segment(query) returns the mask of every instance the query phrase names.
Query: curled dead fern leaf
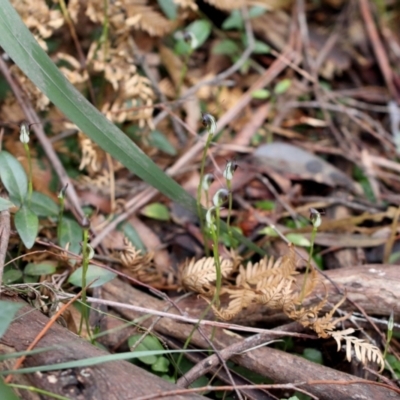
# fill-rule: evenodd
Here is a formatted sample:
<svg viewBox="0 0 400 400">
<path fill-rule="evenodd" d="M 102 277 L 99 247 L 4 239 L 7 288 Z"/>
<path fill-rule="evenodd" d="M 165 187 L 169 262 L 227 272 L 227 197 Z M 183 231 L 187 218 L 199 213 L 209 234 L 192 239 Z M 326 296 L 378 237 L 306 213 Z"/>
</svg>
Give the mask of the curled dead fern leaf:
<svg viewBox="0 0 400 400">
<path fill-rule="evenodd" d="M 256 295 L 253 290 L 248 289 L 236 290 L 227 289 L 223 292 L 229 293 L 230 297 L 230 301 L 227 308 L 223 309 L 218 309 L 212 306 L 214 313 L 220 318 L 226 320 L 230 320 L 233 318 L 243 310 L 247 308 L 250 304 L 254 302 L 256 298 Z"/>
<path fill-rule="evenodd" d="M 124 241 L 125 247 L 117 253 L 122 265 L 126 268 L 133 272 L 142 269 L 146 268 L 152 265 L 153 257 L 153 253 L 148 253 L 143 255 L 141 250 L 137 249 L 125 236 Z"/>
<path fill-rule="evenodd" d="M 182 286 L 187 290 L 202 294 L 210 297 L 214 292 L 215 288 L 213 284 L 216 280 L 216 271 L 214 259 L 213 257 L 204 257 L 196 262 L 194 259 L 189 262 L 184 266 L 180 277 Z M 231 260 L 220 257 L 221 273 L 225 279 L 231 272 L 233 268 L 233 263 Z"/>
<path fill-rule="evenodd" d="M 335 340 L 338 346 L 338 352 L 341 348 L 341 343 L 343 339 L 345 341 L 346 349 L 346 359 L 350 362 L 352 358 L 352 349 L 354 349 L 355 357 L 365 365 L 367 361 L 376 362 L 380 367 L 380 372 L 384 369 L 385 363 L 381 351 L 375 346 L 369 343 L 364 340 L 348 335 L 354 333 L 354 329 L 350 328 L 345 330 L 332 332 L 331 335 Z"/>
</svg>

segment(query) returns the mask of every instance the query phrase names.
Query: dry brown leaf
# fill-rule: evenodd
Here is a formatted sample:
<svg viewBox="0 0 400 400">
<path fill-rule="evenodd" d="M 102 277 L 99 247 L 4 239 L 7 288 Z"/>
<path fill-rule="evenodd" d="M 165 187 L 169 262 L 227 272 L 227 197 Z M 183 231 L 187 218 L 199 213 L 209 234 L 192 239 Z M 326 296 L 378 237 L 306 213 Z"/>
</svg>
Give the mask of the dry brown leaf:
<svg viewBox="0 0 400 400">
<path fill-rule="evenodd" d="M 355 331 L 351 328 L 350 328 L 345 330 L 332 332 L 331 336 L 334 338 L 338 346 L 337 351 L 340 351 L 341 347 L 341 341 L 344 340 L 346 347 L 346 358 L 350 363 L 352 358 L 352 348 L 354 348 L 355 357 L 365 365 L 367 361 L 376 362 L 380 367 L 380 372 L 382 372 L 385 366 L 385 362 L 381 352 L 377 347 L 369 343 L 365 342 L 365 340 L 359 339 L 353 336 L 347 336 Z"/>
<path fill-rule="evenodd" d="M 214 291 L 214 286 L 213 284 L 216 280 L 216 271 L 215 262 L 213 257 L 205 257 L 197 261 L 193 259 L 184 266 L 181 275 L 181 284 L 185 289 L 206 295 L 211 295 Z M 231 272 L 233 268 L 233 263 L 231 260 L 220 257 L 220 261 L 221 273 L 223 277 L 227 277 Z"/>
</svg>

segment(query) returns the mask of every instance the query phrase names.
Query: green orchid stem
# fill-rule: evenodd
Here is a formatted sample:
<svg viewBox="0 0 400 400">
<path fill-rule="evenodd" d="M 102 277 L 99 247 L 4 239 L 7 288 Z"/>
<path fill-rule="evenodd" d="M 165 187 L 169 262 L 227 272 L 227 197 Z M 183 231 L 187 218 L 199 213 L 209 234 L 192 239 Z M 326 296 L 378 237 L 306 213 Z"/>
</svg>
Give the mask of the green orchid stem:
<svg viewBox="0 0 400 400">
<path fill-rule="evenodd" d="M 9 383 L 8 386 L 16 389 L 20 389 L 30 391 L 36 393 L 38 393 L 48 397 L 60 400 L 69 400 L 68 398 L 42 389 L 37 388 L 33 386 L 29 386 L 18 384 Z"/>
<path fill-rule="evenodd" d="M 193 50 L 191 47 L 190 49 L 186 55 L 185 56 L 183 66 L 181 72 L 177 90 L 177 98 L 179 98 L 181 93 L 181 91 L 185 77 L 186 77 L 188 69 L 188 63 L 193 52 Z"/>
<path fill-rule="evenodd" d="M 311 262 L 314 249 L 314 245 L 316 234 L 318 229 L 317 227 L 313 227 L 311 235 L 310 246 L 309 255 L 307 263 L 306 271 L 305 273 L 301 291 L 300 300 L 300 304 L 302 304 L 305 294 L 305 289 L 310 267 L 311 267 Z"/>
<path fill-rule="evenodd" d="M 201 162 L 200 173 L 200 181 L 197 190 L 197 203 L 198 215 L 200 223 L 200 228 L 203 236 L 205 251 L 206 256 L 209 256 L 209 252 L 207 244 L 208 236 L 205 227 L 204 219 L 204 215 L 201 202 L 202 188 L 203 181 L 204 177 L 205 163 L 208 149 L 211 143 L 213 135 L 208 134 L 207 140 L 204 148 Z"/>
<path fill-rule="evenodd" d="M 89 315 L 88 313 L 89 309 L 87 301 L 87 295 L 86 290 L 87 282 L 86 280 L 89 263 L 89 250 L 88 246 L 89 234 L 89 228 L 84 227 L 83 230 L 82 256 L 82 315 L 79 328 L 79 335 L 81 334 L 83 325 L 83 321 L 85 321 L 88 334 L 90 337 Z"/>
<path fill-rule="evenodd" d="M 220 297 L 219 299 L 222 283 L 222 275 L 220 261 L 218 245 L 219 245 L 220 225 L 219 220 L 220 222 L 220 208 L 216 206 L 215 213 L 216 213 L 215 217 L 216 229 L 211 228 L 211 234 L 213 241 L 213 252 L 215 264 L 216 272 L 216 288 L 213 300 L 213 302 L 219 309 L 220 301 Z"/>
<path fill-rule="evenodd" d="M 28 143 L 23 143 L 25 151 L 27 156 L 28 162 L 28 205 L 30 206 L 33 189 L 32 172 L 32 165 L 30 151 Z"/>
<path fill-rule="evenodd" d="M 232 234 L 232 230 L 230 225 L 230 221 L 233 204 L 232 185 L 232 181 L 228 179 L 227 178 L 226 182 L 229 193 L 228 204 L 228 211 L 227 222 L 227 226 L 229 237 L 230 244 L 232 247 L 233 239 Z"/>
<path fill-rule="evenodd" d="M 393 321 L 394 316 L 392 311 L 388 323 L 387 336 L 384 351 L 383 355 L 383 359 L 386 359 L 389 348 L 393 333 L 393 329 L 394 323 L 393 325 L 394 319 Z"/>
<path fill-rule="evenodd" d="M 61 238 L 61 229 L 63 217 L 64 210 L 65 204 L 65 198 L 64 196 L 60 196 L 59 198 L 59 202 L 60 206 L 58 218 L 57 235 L 59 241 Z"/>
<path fill-rule="evenodd" d="M 216 271 L 216 289 L 212 300 L 201 315 L 200 314 L 199 320 L 193 328 L 183 346 L 183 350 L 187 349 L 194 333 L 198 328 L 201 322 L 210 310 L 214 304 L 219 308 L 220 302 L 220 297 L 219 299 L 222 283 L 222 274 L 219 253 L 218 247 L 219 241 L 219 234 L 220 226 L 219 219 L 220 211 L 219 207 L 216 207 L 215 212 L 216 212 L 215 219 L 215 227 L 211 224 L 210 230 L 213 241 L 213 247 L 214 259 Z M 184 353 L 180 353 L 179 357 L 177 361 L 177 366 L 179 367 L 181 361 Z M 212 337 L 216 331 L 213 329 Z"/>
</svg>

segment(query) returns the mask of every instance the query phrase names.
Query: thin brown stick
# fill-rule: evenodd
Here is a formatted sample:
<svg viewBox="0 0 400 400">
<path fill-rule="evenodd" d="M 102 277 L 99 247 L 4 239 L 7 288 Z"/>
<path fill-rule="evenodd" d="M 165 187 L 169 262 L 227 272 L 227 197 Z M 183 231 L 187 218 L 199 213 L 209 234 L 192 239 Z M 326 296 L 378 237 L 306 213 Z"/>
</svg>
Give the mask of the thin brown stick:
<svg viewBox="0 0 400 400">
<path fill-rule="evenodd" d="M 328 380 L 310 380 L 308 381 L 284 384 L 272 384 L 250 385 L 238 385 L 236 389 L 247 389 L 251 388 L 256 389 L 289 389 L 304 392 L 304 389 L 301 389 L 302 386 L 325 385 L 340 385 L 344 386 L 358 384 L 364 384 L 383 387 L 396 393 L 400 394 L 400 389 L 382 383 L 363 380 L 344 381 Z M 178 395 L 211 391 L 223 391 L 232 390 L 232 387 L 228 386 L 208 386 L 197 388 L 177 390 L 138 397 L 134 400 L 150 400 L 162 398 L 170 396 L 172 397 Z M 314 399 L 318 399 L 318 397 L 313 396 Z M 308 391 L 307 394 L 312 396 Z"/>
<path fill-rule="evenodd" d="M 180 387 L 189 387 L 194 381 L 207 373 L 217 366 L 220 362 L 219 358 L 227 360 L 233 356 L 247 351 L 271 340 L 276 338 L 276 335 L 270 333 L 272 331 L 267 331 L 255 335 L 244 340 L 227 347 L 220 351 L 219 357 L 214 354 L 206 358 L 198 363 L 177 381 L 177 385 Z M 275 330 L 291 332 L 302 328 L 298 323 L 294 322 L 289 324 L 275 329 Z"/>
<path fill-rule="evenodd" d="M 378 31 L 374 22 L 370 7 L 368 0 L 359 0 L 360 11 L 364 21 L 367 33 L 371 42 L 371 45 L 375 54 L 376 60 L 378 64 L 385 81 L 387 87 L 392 97 L 393 98 L 399 100 L 399 97 L 396 91 L 393 81 L 393 72 L 390 66 L 388 58 L 382 42 L 379 36 Z"/>
<path fill-rule="evenodd" d="M 59 311 L 52 316 L 48 322 L 41 331 L 25 351 L 29 351 L 33 349 L 49 330 L 51 327 L 61 315 L 74 301 L 78 299 L 82 292 L 81 290 L 79 293 L 72 298 L 65 304 L 61 307 Z M 27 356 L 28 355 L 23 355 L 16 361 L 12 370 L 17 370 L 23 363 Z M 5 378 L 5 383 L 10 383 L 13 377 L 12 373 Z"/>
<path fill-rule="evenodd" d="M 397 232 L 398 222 L 400 215 L 400 207 L 398 207 L 396 211 L 395 215 L 392 221 L 390 236 L 385 244 L 384 249 L 383 263 L 387 264 L 389 263 L 389 259 L 396 239 Z"/>
</svg>

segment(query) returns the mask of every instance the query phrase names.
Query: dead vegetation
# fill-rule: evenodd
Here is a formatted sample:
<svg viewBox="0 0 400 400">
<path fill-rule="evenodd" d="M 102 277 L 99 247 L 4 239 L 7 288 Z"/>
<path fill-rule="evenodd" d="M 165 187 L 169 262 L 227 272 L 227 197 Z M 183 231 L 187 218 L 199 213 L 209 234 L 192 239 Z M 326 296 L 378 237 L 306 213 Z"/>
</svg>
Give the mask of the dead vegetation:
<svg viewBox="0 0 400 400">
<path fill-rule="evenodd" d="M 126 318 L 126 336 L 110 338 L 110 353 L 125 348 L 132 319 L 141 321 L 144 307 L 154 312 L 148 291 L 167 300 L 157 310 L 160 320 L 144 317 L 133 332 L 151 332 L 170 348 L 182 347 L 192 331 L 181 321 L 174 323 L 171 305 L 182 318 L 198 318 L 209 304 L 222 338 L 202 326 L 193 335 L 194 346 L 222 352 L 233 345 L 219 323 L 226 323 L 226 330 L 239 320 L 244 328 L 272 330 L 293 320 L 306 335 L 296 344 L 298 352 L 313 346 L 308 334 L 312 331 L 325 342 L 317 350 L 324 355 L 326 382 L 345 366 L 340 362 L 346 358 L 354 372 L 357 361 L 367 368 L 354 374 L 375 383 L 392 385 L 397 390 L 400 345 L 394 337 L 388 350 L 394 361 L 389 365 L 382 354 L 387 343 L 389 310 L 376 304 L 388 304 L 394 309 L 395 329 L 398 333 L 398 279 L 393 272 L 387 287 L 382 282 L 390 263 L 398 263 L 400 201 L 399 156 L 400 108 L 400 38 L 396 30 L 400 17 L 394 1 L 372 2 L 264 0 L 173 0 L 177 16 L 169 18 L 159 0 L 88 1 L 11 1 L 20 16 L 69 81 L 163 169 L 169 173 L 192 195 L 199 185 L 200 152 L 204 144 L 198 139 L 204 111 L 216 116 L 218 136 L 208 151 L 206 171 L 216 175 L 207 199 L 225 185 L 222 172 L 227 161 L 239 159 L 233 182 L 232 225 L 269 255 L 260 258 L 222 234 L 220 240 L 222 285 L 220 306 L 214 304 L 217 277 L 215 259 L 204 255 L 205 246 L 211 252 L 210 239 L 202 237 L 197 219 L 148 187 L 67 119 L 13 63 L 5 65 L 49 133 L 44 146 L 32 134 L 33 189 L 58 202 L 53 180 L 52 163 L 42 153 L 41 147 L 54 149 L 70 186 L 77 190 L 76 199 L 68 198 L 65 210 L 70 221 L 85 207 L 91 211 L 91 242 L 94 248 L 93 265 L 107 267 L 135 286 L 143 286 L 142 291 L 119 293 L 121 283 L 106 285 L 104 298 L 97 291 L 92 297 L 110 302 L 105 318 L 111 333 L 118 318 Z M 81 266 L 81 237 L 62 242 L 57 237 L 57 216 L 41 216 L 38 237 L 33 249 L 20 256 L 20 240 L 2 219 L 7 218 L 2 210 L 0 233 L 11 230 L 10 247 L 0 251 L 6 259 L 5 283 L 41 307 L 47 302 L 63 304 L 65 293 L 74 289 L 67 279 Z M 28 163 L 16 126 L 27 117 L 14 93 L 6 88 L 0 102 L 0 114 L 5 130 L 1 147 L 14 155 L 28 171 Z M 310 208 L 326 210 L 315 238 L 315 249 L 304 289 L 299 278 L 303 273 L 313 229 L 308 218 Z M 317 273 L 317 257 L 325 270 L 343 269 L 352 278 L 337 287 Z M 198 20 L 203 22 L 200 36 L 209 28 L 205 41 L 187 50 L 186 28 Z M 224 369 L 212 371 L 234 388 L 241 380 L 231 376 L 225 361 L 237 355 L 235 348 L 228 355 L 212 360 L 216 369 L 220 362 Z M 57 273 L 43 274 L 29 287 L 31 277 L 23 271 L 27 264 L 53 266 Z M 276 382 L 293 383 L 291 388 L 279 388 L 278 396 L 295 393 L 297 376 L 268 373 Z M 181 288 L 196 295 L 181 304 L 177 296 Z M 74 332 L 81 316 L 73 312 L 67 327 Z M 263 369 L 249 356 L 245 367 L 258 373 Z M 319 380 L 318 370 L 303 364 L 297 369 L 315 373 L 308 379 Z M 330 397 L 311 384 L 306 390 L 326 400 Z M 140 251 L 127 227 L 133 227 L 143 246 Z M 142 308 L 140 315 L 123 309 L 123 304 Z M 210 357 L 205 354 L 191 360 L 198 367 Z M 190 371 L 181 378 L 181 386 L 189 386 Z M 334 398 L 346 400 L 346 393 L 338 388 Z M 359 308 L 361 323 L 357 325 L 353 309 Z M 98 328 L 100 318 L 94 311 L 92 325 Z M 354 377 L 349 374 L 336 378 L 349 383 Z M 205 375 L 212 370 L 205 365 L 196 374 Z M 14 281 L 6 276 L 8 271 L 20 273 Z M 257 389 L 246 397 L 257 398 L 262 391 Z M 155 204 L 164 207 L 162 211 L 146 208 Z M 227 220 L 227 207 L 221 210 L 221 218 Z M 332 357 L 332 342 L 339 354 Z M 223 27 L 229 17 L 231 26 Z M 202 205 L 209 209 L 211 201 Z"/>
</svg>

